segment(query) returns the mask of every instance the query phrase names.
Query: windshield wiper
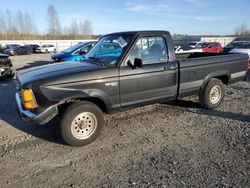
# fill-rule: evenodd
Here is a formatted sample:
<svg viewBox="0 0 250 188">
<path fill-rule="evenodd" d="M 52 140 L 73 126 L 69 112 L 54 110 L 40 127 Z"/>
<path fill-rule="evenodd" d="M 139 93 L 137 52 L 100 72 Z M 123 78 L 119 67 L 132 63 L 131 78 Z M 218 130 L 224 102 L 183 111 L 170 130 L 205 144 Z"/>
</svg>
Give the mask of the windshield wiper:
<svg viewBox="0 0 250 188">
<path fill-rule="evenodd" d="M 94 57 L 89 57 L 86 59 L 84 60 L 96 60 L 94 61 L 89 61 L 91 62 L 97 64 L 105 65 L 106 64 L 102 62 L 101 63 L 100 58 Z"/>
<path fill-rule="evenodd" d="M 99 60 L 101 59 L 93 56 L 92 57 L 88 57 L 88 59 Z"/>
</svg>

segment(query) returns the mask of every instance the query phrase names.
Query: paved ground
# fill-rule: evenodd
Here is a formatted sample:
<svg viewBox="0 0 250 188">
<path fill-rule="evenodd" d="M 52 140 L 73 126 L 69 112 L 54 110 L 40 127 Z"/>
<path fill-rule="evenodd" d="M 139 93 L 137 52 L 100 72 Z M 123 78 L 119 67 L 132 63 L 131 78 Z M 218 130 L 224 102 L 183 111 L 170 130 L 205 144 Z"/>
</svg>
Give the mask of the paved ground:
<svg viewBox="0 0 250 188">
<path fill-rule="evenodd" d="M 106 116 L 106 125 L 100 137 L 92 144 L 79 148 L 70 147 L 63 144 L 57 132 L 57 123 L 52 123 L 46 126 L 33 125 L 20 121 L 15 111 L 16 105 L 14 100 L 15 84 L 10 80 L 0 81 L 0 187 L 137 187 L 250 187 L 250 83 L 242 82 L 232 85 L 225 90 L 227 94 L 221 106 L 213 110 L 201 109 L 194 96 L 180 101 L 176 105 L 166 104 L 158 104 Z M 15 68 L 19 69 L 48 63 L 50 59 L 48 53 L 28 56 L 20 56 L 12 58 Z"/>
</svg>

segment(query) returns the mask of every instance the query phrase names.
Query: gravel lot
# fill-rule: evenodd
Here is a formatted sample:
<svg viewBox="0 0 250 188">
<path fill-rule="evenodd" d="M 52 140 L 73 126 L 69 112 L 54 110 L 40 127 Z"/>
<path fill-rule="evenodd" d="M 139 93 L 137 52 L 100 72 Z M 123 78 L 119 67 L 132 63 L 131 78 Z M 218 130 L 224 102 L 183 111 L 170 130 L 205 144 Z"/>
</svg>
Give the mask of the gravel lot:
<svg viewBox="0 0 250 188">
<path fill-rule="evenodd" d="M 58 134 L 56 122 L 43 126 L 29 124 L 19 120 L 16 111 L 16 106 L 14 98 L 15 86 L 14 82 L 10 80 L 0 81 L 0 187 L 126 187 L 250 187 L 250 82 L 241 82 L 227 87 L 225 99 L 219 108 L 212 110 L 201 109 L 195 97 L 187 98 L 179 101 L 175 104 L 158 104 L 105 116 L 106 124 L 100 137 L 92 144 L 79 148 L 70 147 L 62 143 Z M 46 54 L 36 54 L 38 55 L 11 57 L 17 70 L 28 67 L 46 64 L 50 61 L 50 55 Z"/>
</svg>

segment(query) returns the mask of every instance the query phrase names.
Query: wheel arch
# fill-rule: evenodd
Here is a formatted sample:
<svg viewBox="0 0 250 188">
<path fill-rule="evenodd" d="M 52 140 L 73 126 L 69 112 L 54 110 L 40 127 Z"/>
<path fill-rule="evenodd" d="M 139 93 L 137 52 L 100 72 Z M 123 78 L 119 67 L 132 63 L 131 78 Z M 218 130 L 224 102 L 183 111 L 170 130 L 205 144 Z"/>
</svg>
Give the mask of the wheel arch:
<svg viewBox="0 0 250 188">
<path fill-rule="evenodd" d="M 211 79 L 215 78 L 221 80 L 224 85 L 228 85 L 230 78 L 230 72 L 227 70 L 222 70 L 224 71 L 220 71 L 214 72 L 206 76 L 201 86 L 200 90 L 204 88 Z"/>
</svg>

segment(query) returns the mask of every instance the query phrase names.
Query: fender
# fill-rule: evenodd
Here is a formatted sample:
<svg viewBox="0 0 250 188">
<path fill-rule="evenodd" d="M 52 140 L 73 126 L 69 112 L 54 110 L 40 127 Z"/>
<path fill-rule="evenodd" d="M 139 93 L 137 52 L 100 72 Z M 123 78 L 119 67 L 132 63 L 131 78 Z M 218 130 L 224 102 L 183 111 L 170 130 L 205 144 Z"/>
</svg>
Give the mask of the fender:
<svg viewBox="0 0 250 188">
<path fill-rule="evenodd" d="M 64 101 L 68 101 L 76 99 L 84 99 L 97 98 L 101 100 L 105 105 L 108 110 L 112 105 L 112 104 L 107 94 L 101 90 L 97 89 L 86 89 L 82 90 L 76 89 L 60 88 L 53 86 L 45 86 L 40 88 L 44 96 L 50 101 L 52 101 L 58 103 Z"/>
<path fill-rule="evenodd" d="M 231 76 L 230 76 L 231 74 L 229 70 L 222 70 L 220 71 L 216 71 L 211 73 L 207 75 L 203 81 L 202 86 L 201 84 L 201 89 L 204 88 L 209 81 L 210 79 L 223 76 L 226 76 L 228 79 L 229 80 Z"/>
</svg>

